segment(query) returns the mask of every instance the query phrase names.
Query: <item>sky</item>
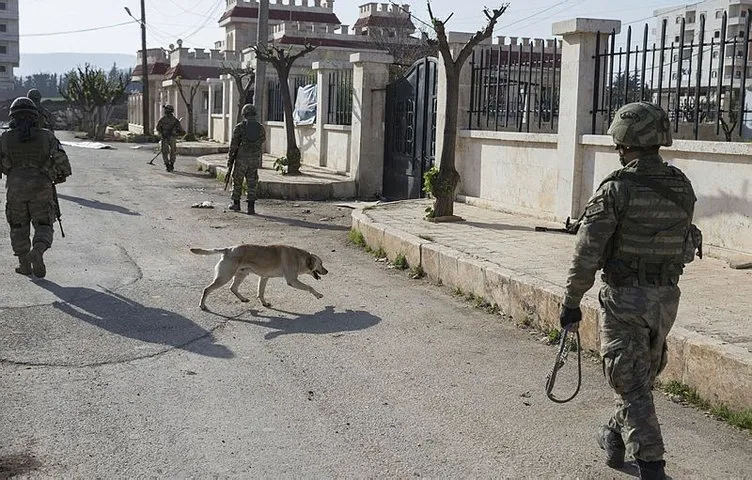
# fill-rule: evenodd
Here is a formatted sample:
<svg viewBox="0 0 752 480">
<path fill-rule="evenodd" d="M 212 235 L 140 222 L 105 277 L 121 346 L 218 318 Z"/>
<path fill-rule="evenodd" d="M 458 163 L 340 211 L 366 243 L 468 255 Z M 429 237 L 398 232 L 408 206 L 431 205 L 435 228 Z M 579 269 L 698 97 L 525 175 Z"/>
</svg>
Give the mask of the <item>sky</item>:
<svg viewBox="0 0 752 480">
<path fill-rule="evenodd" d="M 127 15 L 123 7 L 128 7 L 135 16 L 140 16 L 140 0 L 20 0 L 20 53 L 50 53 L 65 52 L 134 54 L 140 47 L 140 26 Z M 551 24 L 557 21 L 578 17 L 617 19 L 640 26 L 651 20 L 654 9 L 685 3 L 677 0 L 633 0 L 629 2 L 620 0 L 509 0 L 510 6 L 499 22 L 495 35 L 541 38 L 551 38 Z M 216 26 L 226 4 L 226 0 L 146 0 L 147 47 L 165 47 L 179 38 L 183 39 L 183 45 L 189 47 L 213 48 L 214 42 L 223 39 L 223 30 Z M 462 10 L 457 9 L 458 0 L 430 0 L 436 18 L 444 19 L 454 13 L 447 25 L 450 31 L 474 31 L 485 25 L 484 6 L 497 7 L 504 2 L 500 0 L 462 0 Z M 335 11 L 342 23 L 352 25 L 358 17 L 358 6 L 368 2 L 364 0 L 335 0 Z M 425 0 L 402 0 L 398 3 L 410 4 L 416 26 L 421 29 L 421 21 L 429 20 Z M 65 33 L 84 29 L 97 29 L 91 31 L 75 33 Z"/>
</svg>

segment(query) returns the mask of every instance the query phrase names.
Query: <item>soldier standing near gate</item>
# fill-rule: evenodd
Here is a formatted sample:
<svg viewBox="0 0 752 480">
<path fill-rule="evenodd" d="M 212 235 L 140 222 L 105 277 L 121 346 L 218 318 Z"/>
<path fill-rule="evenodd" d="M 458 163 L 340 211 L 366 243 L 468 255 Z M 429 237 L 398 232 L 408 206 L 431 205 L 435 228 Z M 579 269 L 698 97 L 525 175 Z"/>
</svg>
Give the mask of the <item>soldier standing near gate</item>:
<svg viewBox="0 0 752 480">
<path fill-rule="evenodd" d="M 257 112 L 255 106 L 251 104 L 245 104 L 242 109 L 241 114 L 244 120 L 234 127 L 228 158 L 228 173 L 232 172 L 233 185 L 232 202 L 228 208 L 234 211 L 240 211 L 240 199 L 242 195 L 242 188 L 244 179 L 247 183 L 248 214 L 255 214 L 256 191 L 258 180 L 258 170 L 262 165 L 263 146 L 266 138 L 264 127 L 256 119 Z"/>
<path fill-rule="evenodd" d="M 588 203 L 576 240 L 575 254 L 569 274 L 560 319 L 562 327 L 576 328 L 582 317 L 580 303 L 583 296 L 593 285 L 597 270 L 602 269 L 604 285 L 599 294 L 601 321 L 601 352 L 604 374 L 615 395 L 616 410 L 609 422 L 598 429 L 597 438 L 599 446 L 606 451 L 606 464 L 613 468 L 622 467 L 626 452 L 636 458 L 642 479 L 665 479 L 664 444 L 653 401 L 652 390 L 655 379 L 665 366 L 667 359 L 666 338 L 676 319 L 680 295 L 678 283 L 685 264 L 693 259 L 697 248 L 701 249 L 701 233 L 691 224 L 696 198 L 691 183 L 679 169 L 664 163 L 659 154 L 659 146 L 670 146 L 672 142 L 668 116 L 658 104 L 640 102 L 626 105 L 617 111 L 608 133 L 613 137 L 623 168 L 607 176 Z"/>
<path fill-rule="evenodd" d="M 168 104 L 163 106 L 163 115 L 157 123 L 156 130 L 161 137 L 160 144 L 162 156 L 166 171 L 173 172 L 177 153 L 176 150 L 177 137 L 186 133 L 179 121 L 174 115 L 174 107 Z"/>
<path fill-rule="evenodd" d="M 52 119 L 52 115 L 41 103 L 42 96 L 40 90 L 33 88 L 27 92 L 27 97 L 33 101 L 38 111 L 38 127 L 47 129 L 54 132 L 54 123 Z"/>
<path fill-rule="evenodd" d="M 14 253 L 19 258 L 19 265 L 16 269 L 16 273 L 44 278 L 47 270 L 43 258 L 45 251 L 51 247 L 53 240 L 53 225 L 55 217 L 56 203 L 55 184 L 64 182 L 71 173 L 71 167 L 67 156 L 60 143 L 50 131 L 37 127 L 39 113 L 33 101 L 27 97 L 19 97 L 12 104 L 9 111 L 14 125 L 0 137 L 0 177 L 6 175 L 7 196 L 6 215 L 10 230 L 11 245 Z M 33 241 L 30 241 L 31 224 L 34 228 Z"/>
</svg>

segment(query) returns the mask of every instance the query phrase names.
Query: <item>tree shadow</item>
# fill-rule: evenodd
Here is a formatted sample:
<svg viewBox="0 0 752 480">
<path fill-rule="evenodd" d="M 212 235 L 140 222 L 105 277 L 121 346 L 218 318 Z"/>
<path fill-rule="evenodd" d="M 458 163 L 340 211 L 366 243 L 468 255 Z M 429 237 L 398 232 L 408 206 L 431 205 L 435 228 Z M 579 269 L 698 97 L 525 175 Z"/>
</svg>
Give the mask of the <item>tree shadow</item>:
<svg viewBox="0 0 752 480">
<path fill-rule="evenodd" d="M 124 207 L 94 200 L 86 199 L 79 197 L 61 194 L 58 194 L 58 198 L 73 202 L 85 207 L 99 210 L 110 211 L 126 215 L 135 216 L 141 216 L 141 214 Z"/>
<path fill-rule="evenodd" d="M 210 357 L 229 359 L 235 356 L 226 346 L 213 344 L 213 334 L 182 315 L 159 308 L 149 307 L 111 291 L 102 292 L 84 287 L 64 287 L 48 280 L 41 280 L 36 283 L 63 301 L 53 303 L 53 307 L 73 317 L 115 334 L 149 343 L 165 345 Z M 211 342 L 195 342 L 205 336 Z"/>
<path fill-rule="evenodd" d="M 363 330 L 377 325 L 382 319 L 365 311 L 346 310 L 342 312 L 335 312 L 334 306 L 326 306 L 324 310 L 311 314 L 301 315 L 297 313 L 271 308 L 271 310 L 291 315 L 297 315 L 297 318 L 286 318 L 264 315 L 259 310 L 250 310 L 251 315 L 267 321 L 224 317 L 234 321 L 253 324 L 274 330 L 264 335 L 266 340 L 272 340 L 282 335 L 297 334 L 313 334 L 320 335 L 349 332 Z"/>
<path fill-rule="evenodd" d="M 351 227 L 345 226 L 312 222 L 308 222 L 308 221 L 263 214 L 256 214 L 257 217 L 280 223 L 286 224 L 292 226 L 304 228 L 343 231 L 349 231 Z"/>
<path fill-rule="evenodd" d="M 524 226 L 520 225 L 513 225 L 501 223 L 488 223 L 469 221 L 465 221 L 460 223 L 460 225 L 466 225 L 483 229 L 487 229 L 505 231 L 505 230 L 514 231 L 534 231 L 533 227 Z"/>
</svg>

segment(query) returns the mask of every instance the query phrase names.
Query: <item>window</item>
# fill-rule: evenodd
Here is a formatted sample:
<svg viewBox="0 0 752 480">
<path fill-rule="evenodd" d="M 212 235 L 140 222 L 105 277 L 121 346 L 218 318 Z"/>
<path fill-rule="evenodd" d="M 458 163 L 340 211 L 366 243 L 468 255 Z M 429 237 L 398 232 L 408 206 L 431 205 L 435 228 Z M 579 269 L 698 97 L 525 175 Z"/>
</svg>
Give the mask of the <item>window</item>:
<svg viewBox="0 0 752 480">
<path fill-rule="evenodd" d="M 201 112 L 204 113 L 208 112 L 209 104 L 209 92 L 207 91 L 203 91 L 202 94 L 202 103 Z"/>
<path fill-rule="evenodd" d="M 675 73 L 672 74 L 672 79 L 676 80 L 677 78 L 677 74 Z"/>
<path fill-rule="evenodd" d="M 678 62 L 678 54 L 674 54 L 672 60 L 676 62 L 677 60 Z"/>
<path fill-rule="evenodd" d="M 5 10 L 7 9 L 7 5 L 6 2 L 0 2 L 0 10 Z"/>
<path fill-rule="evenodd" d="M 675 36 L 674 42 L 677 43 L 679 43 L 680 39 L 681 38 L 677 35 L 678 36 Z"/>
<path fill-rule="evenodd" d="M 743 38 L 745 37 L 745 32 L 744 30 L 740 30 L 737 35 L 738 37 Z"/>
<path fill-rule="evenodd" d="M 214 91 L 213 100 L 213 109 L 212 114 L 223 114 L 223 88 L 218 88 Z"/>
<path fill-rule="evenodd" d="M 718 39 L 720 38 L 720 34 L 721 34 L 720 30 L 716 30 L 715 32 L 714 30 L 714 38 Z"/>
<path fill-rule="evenodd" d="M 717 51 L 714 51 L 712 55 L 713 58 L 717 58 L 719 57 L 719 53 L 721 52 Z"/>
<path fill-rule="evenodd" d="M 6 66 L 2 65 L 0 65 L 0 73 L 6 73 L 7 69 Z"/>
<path fill-rule="evenodd" d="M 683 16 L 677 16 L 675 19 L 675 23 L 677 24 L 681 23 L 682 17 Z"/>
<path fill-rule="evenodd" d="M 7 46 L 3 45 L 0 45 L 0 54 L 7 54 Z"/>
<path fill-rule="evenodd" d="M 715 13 L 715 18 L 718 19 L 722 18 L 724 10 L 716 10 Z"/>
<path fill-rule="evenodd" d="M 740 78 L 741 76 L 741 72 L 742 71 L 738 70 L 736 72 L 735 70 L 735 75 L 733 75 L 737 78 Z"/>
<path fill-rule="evenodd" d="M 5 24 L 0 24 L 0 32 L 7 32 L 7 25 Z"/>
<path fill-rule="evenodd" d="M 742 17 L 746 17 L 747 16 L 747 12 L 746 10 L 742 10 L 740 13 L 741 18 Z"/>
<path fill-rule="evenodd" d="M 717 78 L 718 76 L 718 72 L 713 70 L 711 74 L 712 78 Z"/>
</svg>

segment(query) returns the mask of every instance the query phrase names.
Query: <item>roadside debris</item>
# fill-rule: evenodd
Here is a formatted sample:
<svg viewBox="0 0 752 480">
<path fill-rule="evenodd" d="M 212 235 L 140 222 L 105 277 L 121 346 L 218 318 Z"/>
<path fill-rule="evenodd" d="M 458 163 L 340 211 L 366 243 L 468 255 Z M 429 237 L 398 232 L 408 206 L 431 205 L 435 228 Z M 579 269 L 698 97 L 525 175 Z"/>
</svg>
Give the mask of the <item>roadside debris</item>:
<svg viewBox="0 0 752 480">
<path fill-rule="evenodd" d="M 204 202 L 195 203 L 190 207 L 192 208 L 196 208 L 211 209 L 215 208 L 213 202 L 209 201 L 202 201 Z"/>
</svg>

